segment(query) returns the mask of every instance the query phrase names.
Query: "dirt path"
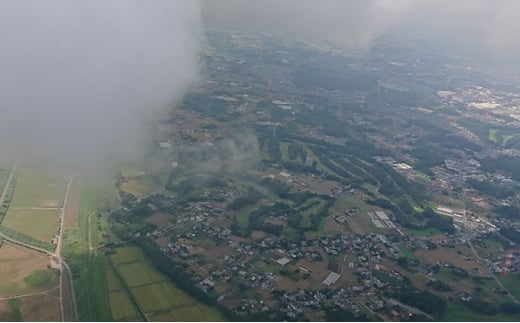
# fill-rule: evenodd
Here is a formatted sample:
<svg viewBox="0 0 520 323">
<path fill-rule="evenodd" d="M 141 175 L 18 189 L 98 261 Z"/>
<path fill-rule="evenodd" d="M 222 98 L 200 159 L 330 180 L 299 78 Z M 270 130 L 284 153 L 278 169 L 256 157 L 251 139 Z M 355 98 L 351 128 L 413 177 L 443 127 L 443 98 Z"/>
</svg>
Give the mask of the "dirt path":
<svg viewBox="0 0 520 323">
<path fill-rule="evenodd" d="M 55 251 L 54 256 L 59 259 L 60 269 L 60 282 L 59 286 L 60 290 L 60 308 L 62 321 L 65 321 L 65 314 L 64 303 L 63 294 L 64 296 L 63 286 L 66 285 L 70 286 L 72 298 L 72 302 L 73 312 L 77 318 L 76 312 L 77 313 L 75 297 L 74 287 L 71 280 L 72 275 L 69 267 L 61 256 L 61 247 L 64 228 L 65 217 L 66 211 L 65 211 L 68 206 L 68 198 L 71 185 L 76 175 L 77 174 L 72 174 L 69 178 L 66 189 L 65 194 L 63 207 L 61 210 L 59 222 L 60 222 L 60 227 L 59 234 Z M 68 278 L 68 283 L 63 281 Z M 62 273 L 66 270 L 66 274 Z"/>
</svg>

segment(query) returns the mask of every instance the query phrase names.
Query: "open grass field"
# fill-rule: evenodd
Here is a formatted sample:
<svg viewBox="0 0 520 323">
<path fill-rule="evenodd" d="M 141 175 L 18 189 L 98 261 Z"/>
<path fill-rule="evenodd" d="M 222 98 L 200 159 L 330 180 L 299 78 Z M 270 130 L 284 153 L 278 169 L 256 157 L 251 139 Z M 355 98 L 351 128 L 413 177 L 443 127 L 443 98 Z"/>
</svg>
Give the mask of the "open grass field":
<svg viewBox="0 0 520 323">
<path fill-rule="evenodd" d="M 26 234 L 40 241 L 49 242 L 58 227 L 59 209 L 41 209 L 9 208 L 9 209 L 2 223 L 5 226 L 16 231 Z"/>
<path fill-rule="evenodd" d="M 35 292 L 52 288 L 58 284 L 58 275 L 56 271 L 48 269 L 49 259 L 48 257 L 40 253 L 4 241 L 3 245 L 0 249 L 0 296 L 7 296 L 19 294 Z"/>
<path fill-rule="evenodd" d="M 134 321 L 139 320 L 139 316 L 130 299 L 126 293 L 126 291 L 115 291 L 109 293 L 109 298 L 111 314 L 113 320 L 118 321 L 124 320 L 125 321 Z"/>
<path fill-rule="evenodd" d="M 19 168 L 16 173 L 17 178 L 17 182 L 11 205 L 11 207 L 60 207 L 62 206 L 65 193 L 66 183 L 66 175 L 64 174 L 53 173 L 42 169 L 41 170 L 28 168 Z"/>
<path fill-rule="evenodd" d="M 149 319 L 153 320 L 170 321 L 190 321 L 197 320 L 214 321 L 221 321 L 223 319 L 219 312 L 212 308 L 199 302 L 195 299 L 178 288 L 152 266 L 138 247 L 121 247 L 115 249 L 115 254 L 109 256 L 117 270 L 117 274 L 107 276 L 110 288 L 116 288 L 118 283 L 111 281 L 119 275 L 124 280 L 123 285 L 129 290 L 136 302 L 141 312 L 146 313 Z M 119 317 L 130 315 L 130 311 L 121 299 L 121 296 L 110 296 L 110 303 L 111 311 Z"/>
</svg>

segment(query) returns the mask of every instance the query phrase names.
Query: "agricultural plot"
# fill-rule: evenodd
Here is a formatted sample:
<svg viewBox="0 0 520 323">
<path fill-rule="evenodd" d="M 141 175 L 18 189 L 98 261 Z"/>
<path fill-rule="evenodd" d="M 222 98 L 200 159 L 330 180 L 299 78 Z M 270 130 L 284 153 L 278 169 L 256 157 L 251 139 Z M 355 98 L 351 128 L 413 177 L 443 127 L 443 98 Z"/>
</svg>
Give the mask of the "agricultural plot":
<svg viewBox="0 0 520 323">
<path fill-rule="evenodd" d="M 117 266 L 123 263 L 131 263 L 137 261 L 143 260 L 144 259 L 144 255 L 140 248 L 136 247 L 121 247 L 116 249 L 114 254 L 110 256 L 110 259 L 115 266 Z"/>
<path fill-rule="evenodd" d="M 168 282 L 163 282 L 150 285 L 133 288 L 132 291 L 136 298 L 138 303 L 141 304 L 145 312 L 153 311 L 175 307 L 180 307 L 190 305 L 196 305 L 196 301 L 184 292 L 180 290 L 170 283 Z"/>
<path fill-rule="evenodd" d="M 65 193 L 66 183 L 66 176 L 56 174 L 48 173 L 43 170 L 38 171 L 30 169 L 21 169 L 17 171 L 17 183 L 13 198 L 11 203 L 11 207 L 47 207 L 54 208 L 62 206 Z"/>
<path fill-rule="evenodd" d="M 145 285 L 150 284 L 164 280 L 165 278 L 156 271 L 156 270 L 143 260 L 128 264 L 122 264 L 117 267 L 117 271 L 118 270 L 129 287 L 133 287 Z"/>
<path fill-rule="evenodd" d="M 122 289 L 124 287 L 121 282 L 112 268 L 107 268 L 106 272 L 106 276 L 108 289 L 111 292 L 118 291 Z"/>
<path fill-rule="evenodd" d="M 120 247 L 116 249 L 115 250 L 115 254 L 111 255 L 110 258 L 111 260 L 114 264 L 116 266 L 123 263 L 131 263 L 137 261 L 143 260 L 144 259 L 144 255 L 141 250 L 140 248 L 128 246 L 129 247 Z"/>
<path fill-rule="evenodd" d="M 140 249 L 136 247 L 122 247 L 115 249 L 115 253 L 110 257 L 117 271 L 124 281 L 124 284 L 135 300 L 141 312 L 147 313 L 148 319 L 155 321 L 219 321 L 223 319 L 217 310 L 200 303 L 170 282 L 149 263 Z M 110 292 L 110 306 L 114 320 L 131 319 L 131 314 L 135 316 L 130 308 L 132 304 L 125 301 L 125 297 L 118 291 L 111 291 L 118 288 L 117 277 L 114 273 L 107 276 Z"/>
<path fill-rule="evenodd" d="M 40 321 L 54 322 L 61 321 L 60 305 L 59 300 L 55 297 L 48 295 L 41 294 L 43 295 L 38 295 L 26 297 L 20 299 L 20 308 L 21 320 L 29 322 Z"/>
<path fill-rule="evenodd" d="M 192 306 L 188 306 L 171 310 L 165 313 L 151 315 L 149 318 L 151 321 L 164 322 L 199 322 L 218 321 L 222 320 L 218 312 L 208 307 L 199 305 L 194 305 Z"/>
<path fill-rule="evenodd" d="M 44 289 L 49 289 L 58 284 L 58 276 L 56 271 L 48 269 L 49 259 L 48 257 L 36 252 L 4 241 L 0 250 L 0 277 L 3 277 L 0 281 L 0 296 L 5 296 L 35 292 Z"/>
<path fill-rule="evenodd" d="M 109 298 L 111 314 L 113 320 L 118 321 L 124 320 L 127 321 L 134 321 L 138 320 L 138 314 L 136 310 L 132 304 L 130 299 L 126 293 L 126 291 L 115 291 L 109 293 Z"/>
<path fill-rule="evenodd" d="M 9 209 L 2 223 L 2 225 L 14 230 L 28 235 L 38 240 L 45 242 L 49 242 L 58 227 L 59 209 L 38 209 L 16 208 L 9 208 Z"/>
</svg>

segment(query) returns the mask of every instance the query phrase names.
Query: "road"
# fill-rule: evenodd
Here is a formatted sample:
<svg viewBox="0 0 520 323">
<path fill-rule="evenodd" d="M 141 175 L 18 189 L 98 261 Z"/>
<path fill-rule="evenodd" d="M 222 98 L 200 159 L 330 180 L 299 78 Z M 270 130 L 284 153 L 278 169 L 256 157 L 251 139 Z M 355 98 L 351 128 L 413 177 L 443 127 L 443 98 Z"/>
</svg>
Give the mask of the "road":
<svg viewBox="0 0 520 323">
<path fill-rule="evenodd" d="M 492 277 L 502 289 L 506 291 L 508 295 L 515 303 L 520 303 L 517 299 L 506 287 L 498 278 L 494 273 L 494 272 L 487 267 L 481 258 L 478 254 L 471 241 L 471 238 L 467 239 L 470 248 L 478 260 L 489 273 Z"/>
<path fill-rule="evenodd" d="M 66 209 L 68 202 L 68 197 L 71 185 L 75 177 L 75 173 L 69 177 L 66 189 L 65 194 L 63 206 L 61 210 L 59 222 L 60 226 L 59 234 L 54 255 L 59 260 L 60 276 L 60 305 L 61 315 L 62 321 L 65 321 L 65 317 L 63 303 L 63 282 L 64 278 L 63 271 L 67 271 L 67 276 L 69 280 L 73 302 L 73 307 L 74 315 L 76 315 L 76 306 L 74 288 L 71 279 L 72 275 L 69 267 L 61 256 L 61 249 L 63 233 L 63 228 L 65 220 Z"/>
</svg>

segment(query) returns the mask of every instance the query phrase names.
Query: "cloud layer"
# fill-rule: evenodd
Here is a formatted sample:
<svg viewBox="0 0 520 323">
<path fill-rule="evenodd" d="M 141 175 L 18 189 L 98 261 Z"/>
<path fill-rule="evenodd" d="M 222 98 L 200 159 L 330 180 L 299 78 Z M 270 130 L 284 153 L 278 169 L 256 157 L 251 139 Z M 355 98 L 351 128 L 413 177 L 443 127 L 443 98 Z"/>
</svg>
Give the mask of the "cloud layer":
<svg viewBox="0 0 520 323">
<path fill-rule="evenodd" d="M 433 41 L 443 49 L 455 49 L 463 54 L 474 55 L 499 62 L 504 60 L 513 61 L 520 55 L 520 2 L 515 0 L 503 0 L 499 1 L 487 0 L 423 0 L 419 1 L 409 0 L 274 0 L 255 1 L 222 0 L 204 2 L 203 13 L 206 23 L 231 27 L 240 30 L 244 29 L 265 31 L 316 42 L 327 42 L 343 48 L 369 50 L 374 39 L 384 36 L 386 32 L 396 32 L 427 38 L 426 40 Z"/>
<path fill-rule="evenodd" d="M 3 152 L 15 153 L 19 156 L 33 157 L 40 154 L 76 161 L 103 162 L 104 158 L 125 157 L 139 150 L 138 142 L 142 140 L 151 113 L 180 98 L 186 88 L 198 77 L 198 57 L 202 28 L 199 3 L 195 1 L 141 0 L 90 0 L 86 1 L 52 0 L 41 1 L 19 0 L 3 0 L 0 13 L 0 146 Z"/>
</svg>

